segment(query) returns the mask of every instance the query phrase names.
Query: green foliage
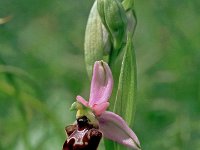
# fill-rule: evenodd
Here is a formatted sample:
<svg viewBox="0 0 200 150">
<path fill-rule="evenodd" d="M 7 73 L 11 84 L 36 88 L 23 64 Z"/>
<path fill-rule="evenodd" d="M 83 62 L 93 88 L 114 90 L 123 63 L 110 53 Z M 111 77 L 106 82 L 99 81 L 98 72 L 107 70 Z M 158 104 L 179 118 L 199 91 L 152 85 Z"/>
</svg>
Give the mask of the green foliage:
<svg viewBox="0 0 200 150">
<path fill-rule="evenodd" d="M 65 138 L 64 127 L 68 124 L 73 123 L 75 115 L 68 111 L 77 94 L 88 92 L 89 88 L 89 81 L 84 65 L 83 52 L 84 35 L 87 18 L 93 1 L 73 0 L 68 1 L 64 0 L 55 1 L 51 0 L 17 0 L 0 0 L 0 18 L 12 15 L 12 19 L 6 23 L 0 25 L 0 64 L 4 68 L 0 75 L 0 149 L 7 150 L 32 150 L 61 149 Z M 134 47 L 136 51 L 138 78 L 137 110 L 133 128 L 140 140 L 142 149 L 153 150 L 161 149 L 166 150 L 172 149 L 173 150 L 198 150 L 200 146 L 199 142 L 200 132 L 200 84 L 199 80 L 200 74 L 200 48 L 199 43 L 200 39 L 199 30 L 200 23 L 199 16 L 199 10 L 200 4 L 198 0 L 188 1 L 184 0 L 180 1 L 169 0 L 165 1 L 156 0 L 152 1 L 138 1 L 135 1 L 135 9 L 137 14 L 138 22 L 134 37 Z M 12 67 L 11 71 L 6 71 L 5 67 Z M 15 72 L 16 68 L 19 71 L 25 73 L 19 74 Z"/>
<path fill-rule="evenodd" d="M 114 102 L 113 111 L 118 114 L 126 121 L 129 126 L 133 126 L 135 110 L 136 110 L 136 84 L 137 86 L 136 79 L 136 60 L 134 52 L 132 39 L 129 33 L 126 46 L 124 48 L 123 59 L 122 59 L 118 85 L 116 91 Z M 121 145 L 116 143 L 112 143 L 111 141 L 106 141 L 105 146 L 106 144 L 106 149 L 113 149 L 117 150 L 128 149 Z"/>
<path fill-rule="evenodd" d="M 116 98 L 114 106 L 114 112 L 121 115 L 120 116 L 129 124 L 127 125 L 133 125 L 135 109 L 136 107 L 136 64 L 134 51 L 132 42 L 132 38 L 129 37 L 126 45 L 124 49 L 125 50 L 120 73 L 118 87 L 116 95 Z"/>
</svg>

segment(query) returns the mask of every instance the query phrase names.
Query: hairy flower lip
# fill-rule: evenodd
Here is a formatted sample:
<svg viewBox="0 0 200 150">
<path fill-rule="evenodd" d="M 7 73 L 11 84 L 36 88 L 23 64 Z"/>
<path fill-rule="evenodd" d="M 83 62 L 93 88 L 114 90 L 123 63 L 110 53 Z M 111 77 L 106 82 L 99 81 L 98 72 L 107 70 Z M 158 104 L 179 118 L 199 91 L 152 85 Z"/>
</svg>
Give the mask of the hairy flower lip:
<svg viewBox="0 0 200 150">
<path fill-rule="evenodd" d="M 63 146 L 63 150 L 77 150 L 81 149 L 88 150 L 97 150 L 97 148 L 102 137 L 102 133 L 99 129 L 94 127 L 93 125 L 89 124 L 89 120 L 88 119 L 86 116 L 83 116 L 77 119 L 77 124 L 68 126 L 65 128 L 68 136 L 68 138 L 65 142 Z"/>
</svg>

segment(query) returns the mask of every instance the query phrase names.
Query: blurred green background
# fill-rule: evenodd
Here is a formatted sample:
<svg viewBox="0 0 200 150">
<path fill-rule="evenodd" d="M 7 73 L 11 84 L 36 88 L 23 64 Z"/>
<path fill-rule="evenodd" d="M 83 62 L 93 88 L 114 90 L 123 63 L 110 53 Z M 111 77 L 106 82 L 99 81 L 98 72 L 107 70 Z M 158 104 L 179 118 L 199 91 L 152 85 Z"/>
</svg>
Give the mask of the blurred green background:
<svg viewBox="0 0 200 150">
<path fill-rule="evenodd" d="M 71 104 L 75 99 L 76 95 L 80 94 L 85 97 L 89 97 L 89 88 L 90 84 L 86 72 L 84 61 L 84 53 L 83 49 L 84 39 L 84 32 L 89 12 L 93 2 L 92 0 L 0 0 L 0 19 L 11 15 L 11 20 L 4 24 L 0 24 L 0 150 L 57 150 L 62 149 L 62 145 L 66 138 L 64 130 L 64 127 L 74 121 L 74 113 L 67 111 Z M 136 52 L 138 71 L 138 92 L 137 109 L 134 130 L 140 139 L 143 150 L 199 150 L 200 146 L 200 36 L 200 1 L 196 0 L 191 1 L 185 0 L 152 0 L 150 1 L 142 0 L 135 1 L 138 23 L 135 34 L 135 40 L 134 44 Z"/>
</svg>

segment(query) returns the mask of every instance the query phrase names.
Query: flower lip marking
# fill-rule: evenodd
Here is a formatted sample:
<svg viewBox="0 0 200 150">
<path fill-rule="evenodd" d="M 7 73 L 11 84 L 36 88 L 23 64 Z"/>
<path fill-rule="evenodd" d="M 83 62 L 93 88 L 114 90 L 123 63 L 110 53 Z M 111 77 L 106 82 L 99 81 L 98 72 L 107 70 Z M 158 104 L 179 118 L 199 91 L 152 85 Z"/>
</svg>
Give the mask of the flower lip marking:
<svg viewBox="0 0 200 150">
<path fill-rule="evenodd" d="M 66 130 L 67 133 L 69 137 L 68 138 L 65 142 L 63 146 L 63 150 L 96 150 L 100 141 L 101 137 L 102 137 L 102 133 L 97 129 L 93 127 L 93 126 L 89 124 L 89 121 L 87 117 L 85 116 L 83 116 L 77 119 L 77 125 L 72 125 L 67 127 Z"/>
<path fill-rule="evenodd" d="M 85 135 L 88 131 L 87 129 L 83 129 L 82 131 L 78 130 L 74 131 L 71 135 L 67 140 L 68 144 L 70 141 L 70 140 L 74 139 L 75 143 L 74 141 L 74 145 L 83 145 L 84 143 L 83 144 L 83 139 Z"/>
</svg>

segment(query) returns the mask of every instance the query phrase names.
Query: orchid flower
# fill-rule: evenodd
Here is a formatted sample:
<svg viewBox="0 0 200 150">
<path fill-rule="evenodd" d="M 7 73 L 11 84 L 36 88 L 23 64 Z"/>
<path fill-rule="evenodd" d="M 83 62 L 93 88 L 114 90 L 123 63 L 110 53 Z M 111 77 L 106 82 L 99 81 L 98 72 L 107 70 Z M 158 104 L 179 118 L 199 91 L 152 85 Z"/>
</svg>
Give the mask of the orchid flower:
<svg viewBox="0 0 200 150">
<path fill-rule="evenodd" d="M 109 99 L 112 93 L 113 83 L 113 79 L 111 71 L 107 63 L 106 63 L 102 61 L 96 61 L 94 65 L 92 78 L 91 85 L 89 101 L 86 101 L 83 97 L 79 96 L 76 97 L 77 101 L 76 105 L 77 113 L 77 118 L 84 115 L 88 117 L 92 124 L 96 124 L 99 128 L 105 138 L 109 139 L 124 145 L 135 150 L 139 150 L 140 148 L 140 143 L 137 137 L 134 132 L 130 129 L 124 120 L 118 115 L 112 112 L 105 110 L 108 108 L 109 104 Z M 75 108 L 75 104 L 73 104 L 71 108 Z M 85 108 L 87 109 L 82 109 Z"/>
</svg>

